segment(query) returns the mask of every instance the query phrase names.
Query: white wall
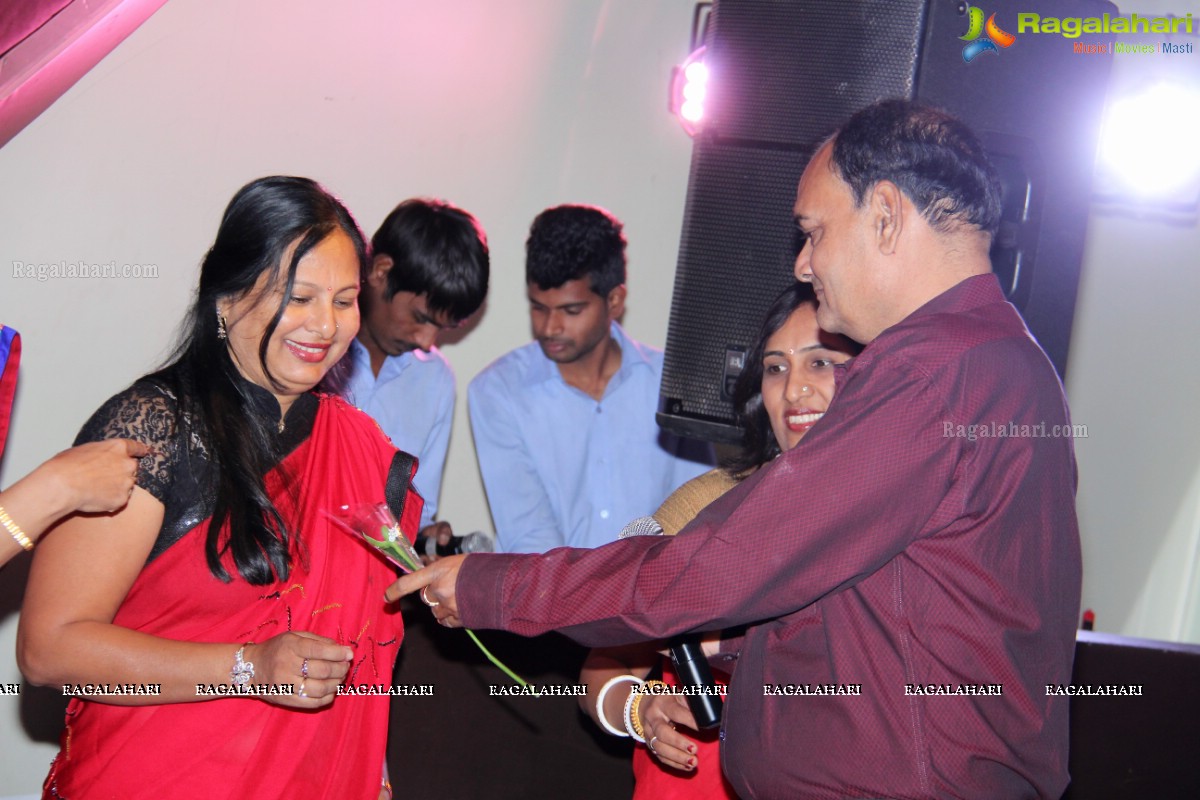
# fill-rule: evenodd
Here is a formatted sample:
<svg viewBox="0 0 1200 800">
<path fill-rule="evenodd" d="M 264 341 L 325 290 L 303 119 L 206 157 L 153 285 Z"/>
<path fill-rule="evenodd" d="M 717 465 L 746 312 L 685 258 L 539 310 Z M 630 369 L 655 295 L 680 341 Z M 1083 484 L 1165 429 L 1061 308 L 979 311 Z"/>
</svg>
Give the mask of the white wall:
<svg viewBox="0 0 1200 800">
<path fill-rule="evenodd" d="M 644 342 L 663 344 L 691 144 L 664 110 L 668 69 L 685 56 L 693 0 L 372 1 L 331 4 L 314 0 L 172 0 L 0 153 L 0 319 L 22 331 L 25 348 L 16 413 L 0 480 L 6 486 L 69 441 L 98 403 L 161 360 L 195 282 L 196 268 L 229 197 L 245 181 L 271 172 L 310 175 L 341 194 L 369 234 L 398 199 L 419 194 L 441 195 L 479 215 L 491 238 L 494 278 L 488 310 L 475 332 L 446 349 L 461 386 L 490 360 L 529 338 L 523 292 L 523 241 L 530 219 L 545 206 L 571 201 L 605 204 L 626 221 L 631 259 L 629 330 Z M 1200 511 L 1200 317 L 1195 307 L 1200 297 L 1200 230 L 1119 216 L 1096 217 L 1091 229 L 1067 383 L 1076 422 L 1088 424 L 1089 438 L 1078 440 L 1085 556 L 1084 604 L 1096 608 L 1101 630 L 1200 641 L 1197 596 L 1182 587 L 1195 568 Z M 0 696 L 0 792 L 36 792 L 56 746 L 31 741 L 22 708 L 45 707 L 28 692 L 21 702 Z M 473 455 L 464 404 L 460 402 L 442 499 L 444 515 L 463 531 L 490 525 Z M 30 282 L 11 278 L 11 262 L 157 264 L 158 279 Z M 23 560 L 0 575 L 0 683 L 20 680 L 11 654 Z M 1154 11 L 1147 3 L 1123 3 L 1126 11 Z"/>
<path fill-rule="evenodd" d="M 1075 441 L 1080 468 L 1079 509 L 1084 548 L 1084 605 L 1097 611 L 1097 629 L 1153 638 L 1200 642 L 1199 597 L 1196 592 L 1197 547 L 1200 539 L 1200 314 L 1196 312 L 1200 296 L 1200 228 L 1093 212 L 1068 371 L 1068 392 L 1074 421 L 1088 426 L 1088 438 Z"/>
<path fill-rule="evenodd" d="M 1074 422 L 1088 426 L 1088 438 L 1075 441 L 1080 471 L 1078 502 L 1084 550 L 1083 606 L 1095 609 L 1098 629 L 1142 637 L 1200 642 L 1200 312 L 1200 230 L 1195 221 L 1173 221 L 1128 209 L 1094 208 L 1091 218 L 1068 368 L 1067 388 Z M 1200 52 L 1188 55 L 1115 56 L 1110 94 L 1141 90 L 1158 81 L 1186 82 L 1200 93 Z M 1195 4 L 1159 0 L 1125 0 L 1119 4 L 1123 14 L 1183 14 Z M 1200 51 L 1200 35 L 1187 39 Z"/>
</svg>

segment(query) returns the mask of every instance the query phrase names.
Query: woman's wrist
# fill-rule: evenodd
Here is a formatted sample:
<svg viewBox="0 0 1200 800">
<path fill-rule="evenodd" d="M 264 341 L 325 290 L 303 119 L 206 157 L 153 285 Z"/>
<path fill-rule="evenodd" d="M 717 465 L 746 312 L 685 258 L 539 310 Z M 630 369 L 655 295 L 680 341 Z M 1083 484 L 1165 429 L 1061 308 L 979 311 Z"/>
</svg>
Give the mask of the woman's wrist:
<svg viewBox="0 0 1200 800">
<path fill-rule="evenodd" d="M 246 688 L 254 682 L 255 674 L 255 664 L 246 657 L 246 649 L 251 645 L 244 645 L 238 649 L 234 655 L 232 667 L 230 671 L 230 684 L 240 688 Z"/>
<path fill-rule="evenodd" d="M 13 532 L 11 525 L 27 537 L 31 544 L 37 542 L 50 523 L 74 509 L 64 503 L 58 477 L 53 471 L 48 471 L 47 464 L 43 464 L 0 494 L 0 506 L 3 506 L 11 524 L 0 526 L 0 534 L 16 541 L 26 548 L 20 536 Z"/>
<path fill-rule="evenodd" d="M 632 693 L 627 703 L 625 713 L 626 726 L 630 736 L 640 743 L 645 743 L 644 729 L 640 714 L 640 706 L 647 696 L 655 691 L 653 687 L 660 686 L 666 687 L 668 685 L 660 680 L 650 680 L 645 682 Z"/>
<path fill-rule="evenodd" d="M 39 511 L 49 519 L 56 520 L 76 510 L 81 500 L 80 488 L 73 483 L 58 465 L 55 457 L 38 466 L 25 480 L 30 482 L 37 497 Z"/>
<path fill-rule="evenodd" d="M 13 520 L 4 507 L 0 504 L 0 528 L 3 528 L 4 533 L 0 535 L 7 535 L 18 545 L 27 552 L 33 548 L 33 539 Z"/>
<path fill-rule="evenodd" d="M 605 683 L 599 691 L 596 702 L 596 710 L 597 720 L 603 729 L 612 735 L 625 738 L 630 734 L 610 722 L 605 703 L 607 696 L 616 686 L 626 683 L 630 683 L 630 697 L 635 692 L 637 687 L 643 684 L 643 680 L 632 674 L 625 674 L 612 677 Z M 618 705 L 614 707 L 620 709 L 623 705 Z"/>
</svg>

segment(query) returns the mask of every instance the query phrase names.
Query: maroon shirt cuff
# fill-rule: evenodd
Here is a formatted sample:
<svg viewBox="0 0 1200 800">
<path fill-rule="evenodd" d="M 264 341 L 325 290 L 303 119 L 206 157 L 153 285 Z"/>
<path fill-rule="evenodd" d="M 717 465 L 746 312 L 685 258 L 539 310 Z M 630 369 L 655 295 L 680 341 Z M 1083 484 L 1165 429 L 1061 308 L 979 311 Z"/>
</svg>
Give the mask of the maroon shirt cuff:
<svg viewBox="0 0 1200 800">
<path fill-rule="evenodd" d="M 522 559 L 529 559 L 529 555 L 484 553 L 471 555 L 463 560 L 456 582 L 455 592 L 459 618 L 465 628 L 504 629 L 502 594 L 504 582 L 508 575 L 510 566 Z"/>
</svg>

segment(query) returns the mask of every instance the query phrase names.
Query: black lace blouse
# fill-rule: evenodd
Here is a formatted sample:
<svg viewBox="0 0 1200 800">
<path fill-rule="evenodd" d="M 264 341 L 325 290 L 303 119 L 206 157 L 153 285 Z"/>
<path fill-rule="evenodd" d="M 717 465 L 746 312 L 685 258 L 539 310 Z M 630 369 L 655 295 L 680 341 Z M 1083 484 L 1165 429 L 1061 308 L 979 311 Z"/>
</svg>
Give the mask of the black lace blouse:
<svg viewBox="0 0 1200 800">
<path fill-rule="evenodd" d="M 139 462 L 137 482 L 164 505 L 163 525 L 146 562 L 153 561 L 198 524 L 211 516 L 214 507 L 218 473 L 188 414 L 181 412 L 178 399 L 171 390 L 154 379 L 143 378 L 105 402 L 83 426 L 75 441 L 75 445 L 114 438 L 130 438 L 146 444 L 153 451 Z M 285 419 L 284 430 L 277 435 L 275 459 L 276 464 L 311 435 L 319 402 L 313 393 L 304 393 L 292 404 Z M 271 393 L 253 383 L 245 382 L 242 387 L 251 401 L 246 412 L 256 414 L 273 430 L 280 417 L 280 405 Z"/>
</svg>

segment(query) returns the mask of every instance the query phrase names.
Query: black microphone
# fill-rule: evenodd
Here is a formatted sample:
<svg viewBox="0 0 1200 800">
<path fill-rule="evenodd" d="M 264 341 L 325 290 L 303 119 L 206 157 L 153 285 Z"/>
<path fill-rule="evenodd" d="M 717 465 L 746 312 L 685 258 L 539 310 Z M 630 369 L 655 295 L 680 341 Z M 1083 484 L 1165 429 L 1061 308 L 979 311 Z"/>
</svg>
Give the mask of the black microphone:
<svg viewBox="0 0 1200 800">
<path fill-rule="evenodd" d="M 699 635 L 685 635 L 675 638 L 669 648 L 669 652 L 683 686 L 695 689 L 693 693 L 687 695 L 686 700 L 700 730 L 707 729 L 720 725 L 723 703 L 707 660 L 703 653 Z"/>
<path fill-rule="evenodd" d="M 672 640 L 669 646 L 669 652 L 682 685 L 693 690 L 685 697 L 699 729 L 708 729 L 720 724 L 723 703 L 707 660 L 703 653 L 699 635 L 683 635 Z M 618 534 L 621 539 L 645 535 L 663 535 L 664 531 L 660 523 L 652 516 L 643 516 L 632 521 Z"/>
</svg>

